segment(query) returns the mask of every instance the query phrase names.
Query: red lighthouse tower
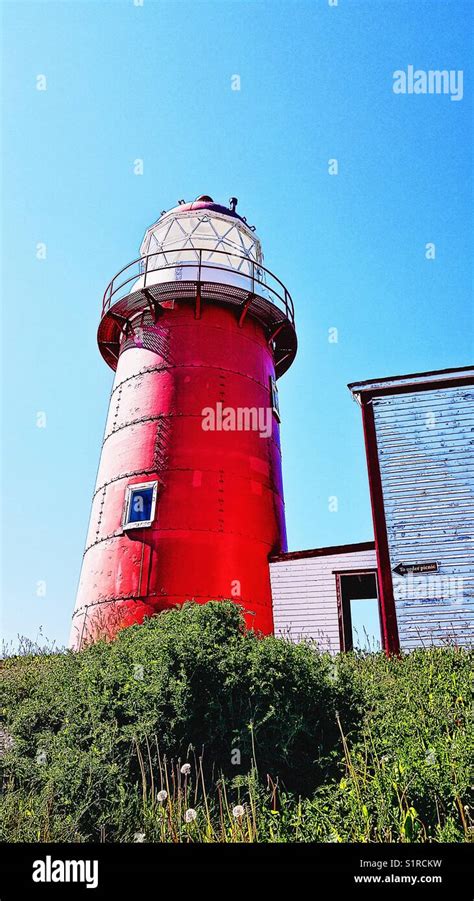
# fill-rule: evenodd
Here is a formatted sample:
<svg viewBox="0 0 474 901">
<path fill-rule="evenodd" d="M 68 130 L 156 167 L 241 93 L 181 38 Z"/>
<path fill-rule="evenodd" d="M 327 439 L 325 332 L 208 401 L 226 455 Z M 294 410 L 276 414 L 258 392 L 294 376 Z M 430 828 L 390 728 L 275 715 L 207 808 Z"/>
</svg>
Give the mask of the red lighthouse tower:
<svg viewBox="0 0 474 901">
<path fill-rule="evenodd" d="M 182 602 L 233 599 L 244 608 L 248 625 L 267 634 L 273 630 L 268 556 L 286 550 L 278 406 L 276 379 L 291 366 L 297 347 L 292 299 L 283 284 L 264 266 L 261 246 L 253 228 L 237 214 L 235 197 L 226 208 L 205 195 L 166 212 L 146 231 L 139 258 L 120 271 L 106 288 L 97 339 L 102 356 L 115 372 L 71 633 L 71 646 L 76 647 Z"/>
</svg>

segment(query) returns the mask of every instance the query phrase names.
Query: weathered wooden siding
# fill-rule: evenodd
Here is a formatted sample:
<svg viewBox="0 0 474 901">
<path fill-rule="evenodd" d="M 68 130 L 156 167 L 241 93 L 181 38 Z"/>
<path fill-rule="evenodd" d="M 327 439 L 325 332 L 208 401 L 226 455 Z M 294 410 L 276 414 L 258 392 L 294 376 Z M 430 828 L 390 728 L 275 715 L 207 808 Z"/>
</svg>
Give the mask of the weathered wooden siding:
<svg viewBox="0 0 474 901">
<path fill-rule="evenodd" d="M 474 388 L 463 386 L 443 388 L 382 396 L 372 399 L 373 406 L 391 565 L 438 562 L 439 573 L 401 577 L 393 574 L 394 593 L 401 647 L 406 649 L 425 644 L 441 644 L 451 638 L 464 645 L 473 643 L 474 609 Z"/>
<path fill-rule="evenodd" d="M 340 651 L 340 645 L 335 571 L 352 571 L 376 569 L 376 559 L 375 550 L 352 552 L 303 557 L 291 560 L 279 560 L 270 564 L 275 634 L 288 637 L 292 640 L 313 639 L 322 649 L 334 652 Z"/>
</svg>

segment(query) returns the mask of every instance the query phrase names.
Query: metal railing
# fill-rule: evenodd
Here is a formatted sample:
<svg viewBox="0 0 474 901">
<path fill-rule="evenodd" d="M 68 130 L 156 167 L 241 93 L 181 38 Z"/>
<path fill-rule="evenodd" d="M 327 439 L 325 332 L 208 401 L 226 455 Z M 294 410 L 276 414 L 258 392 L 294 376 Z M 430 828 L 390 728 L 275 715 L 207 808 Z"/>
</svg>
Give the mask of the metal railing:
<svg viewBox="0 0 474 901">
<path fill-rule="evenodd" d="M 241 279 L 246 283 L 245 288 L 249 293 L 265 297 L 269 292 L 271 302 L 283 311 L 287 319 L 294 325 L 294 306 L 291 296 L 281 281 L 266 267 L 250 258 L 236 253 L 232 250 L 221 251 L 208 248 L 189 248 L 189 252 L 195 254 L 194 259 L 182 259 L 169 263 L 167 259 L 167 254 L 186 251 L 157 251 L 135 259 L 120 270 L 113 278 L 104 292 L 102 308 L 102 316 L 106 315 L 113 305 L 129 294 L 132 283 L 139 281 L 139 286 L 135 290 L 139 291 L 158 283 L 151 278 L 153 273 L 170 270 L 170 279 L 159 280 L 159 284 L 173 284 L 189 281 L 197 284 L 208 283 L 222 284 L 238 288 L 243 286 L 218 277 L 224 273 L 232 273 L 233 277 Z M 249 271 L 244 273 L 236 267 L 213 262 L 203 258 L 203 254 L 217 255 L 234 258 L 247 264 Z M 178 269 L 195 270 L 187 280 L 183 271 L 180 279 L 176 279 L 176 275 L 171 276 Z M 163 258 L 164 262 L 160 265 L 151 265 L 151 261 L 156 262 L 157 258 Z M 128 276 L 119 283 L 119 279 L 126 274 Z M 211 277 L 213 270 L 217 273 L 215 277 Z"/>
</svg>

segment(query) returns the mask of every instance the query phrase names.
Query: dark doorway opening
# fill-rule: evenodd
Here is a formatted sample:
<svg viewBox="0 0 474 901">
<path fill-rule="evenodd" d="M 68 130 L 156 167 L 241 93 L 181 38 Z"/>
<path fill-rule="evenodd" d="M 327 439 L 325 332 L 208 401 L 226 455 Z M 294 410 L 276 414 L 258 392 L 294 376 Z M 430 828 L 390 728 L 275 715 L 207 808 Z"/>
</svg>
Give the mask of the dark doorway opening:
<svg viewBox="0 0 474 901">
<path fill-rule="evenodd" d="M 370 571 L 346 572 L 335 573 L 337 588 L 339 626 L 341 651 L 348 651 L 358 648 L 366 650 L 376 650 L 382 647 L 382 636 L 377 578 L 377 573 L 374 569 Z"/>
</svg>

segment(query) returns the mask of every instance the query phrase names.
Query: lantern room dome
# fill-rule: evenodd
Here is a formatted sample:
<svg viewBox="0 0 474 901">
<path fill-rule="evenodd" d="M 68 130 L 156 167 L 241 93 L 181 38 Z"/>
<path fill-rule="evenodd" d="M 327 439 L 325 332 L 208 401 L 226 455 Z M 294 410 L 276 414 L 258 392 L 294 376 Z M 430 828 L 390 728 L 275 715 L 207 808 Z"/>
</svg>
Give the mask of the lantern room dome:
<svg viewBox="0 0 474 901">
<path fill-rule="evenodd" d="M 230 217 L 237 220 L 247 225 L 245 217 L 236 212 L 237 198 L 231 198 L 229 202 L 232 206 L 227 206 L 217 203 L 210 195 L 204 194 L 197 197 L 194 201 L 188 202 L 180 201 L 178 205 L 166 211 L 163 211 L 158 222 L 173 214 L 197 211 L 206 211 Z M 252 231 L 255 229 L 248 227 Z"/>
<path fill-rule="evenodd" d="M 215 202 L 210 195 L 201 195 L 195 200 L 188 203 L 179 201 L 177 206 L 167 211 L 163 211 L 159 219 L 147 229 L 140 248 L 141 255 L 145 256 L 156 253 L 165 253 L 167 263 L 189 259 L 189 250 L 200 249 L 207 251 L 207 259 L 218 264 L 233 266 L 238 269 L 242 269 L 242 258 L 259 263 L 263 262 L 262 248 L 253 226 L 248 225 L 245 218 L 236 213 L 237 197 L 230 198 L 228 207 Z"/>
</svg>

